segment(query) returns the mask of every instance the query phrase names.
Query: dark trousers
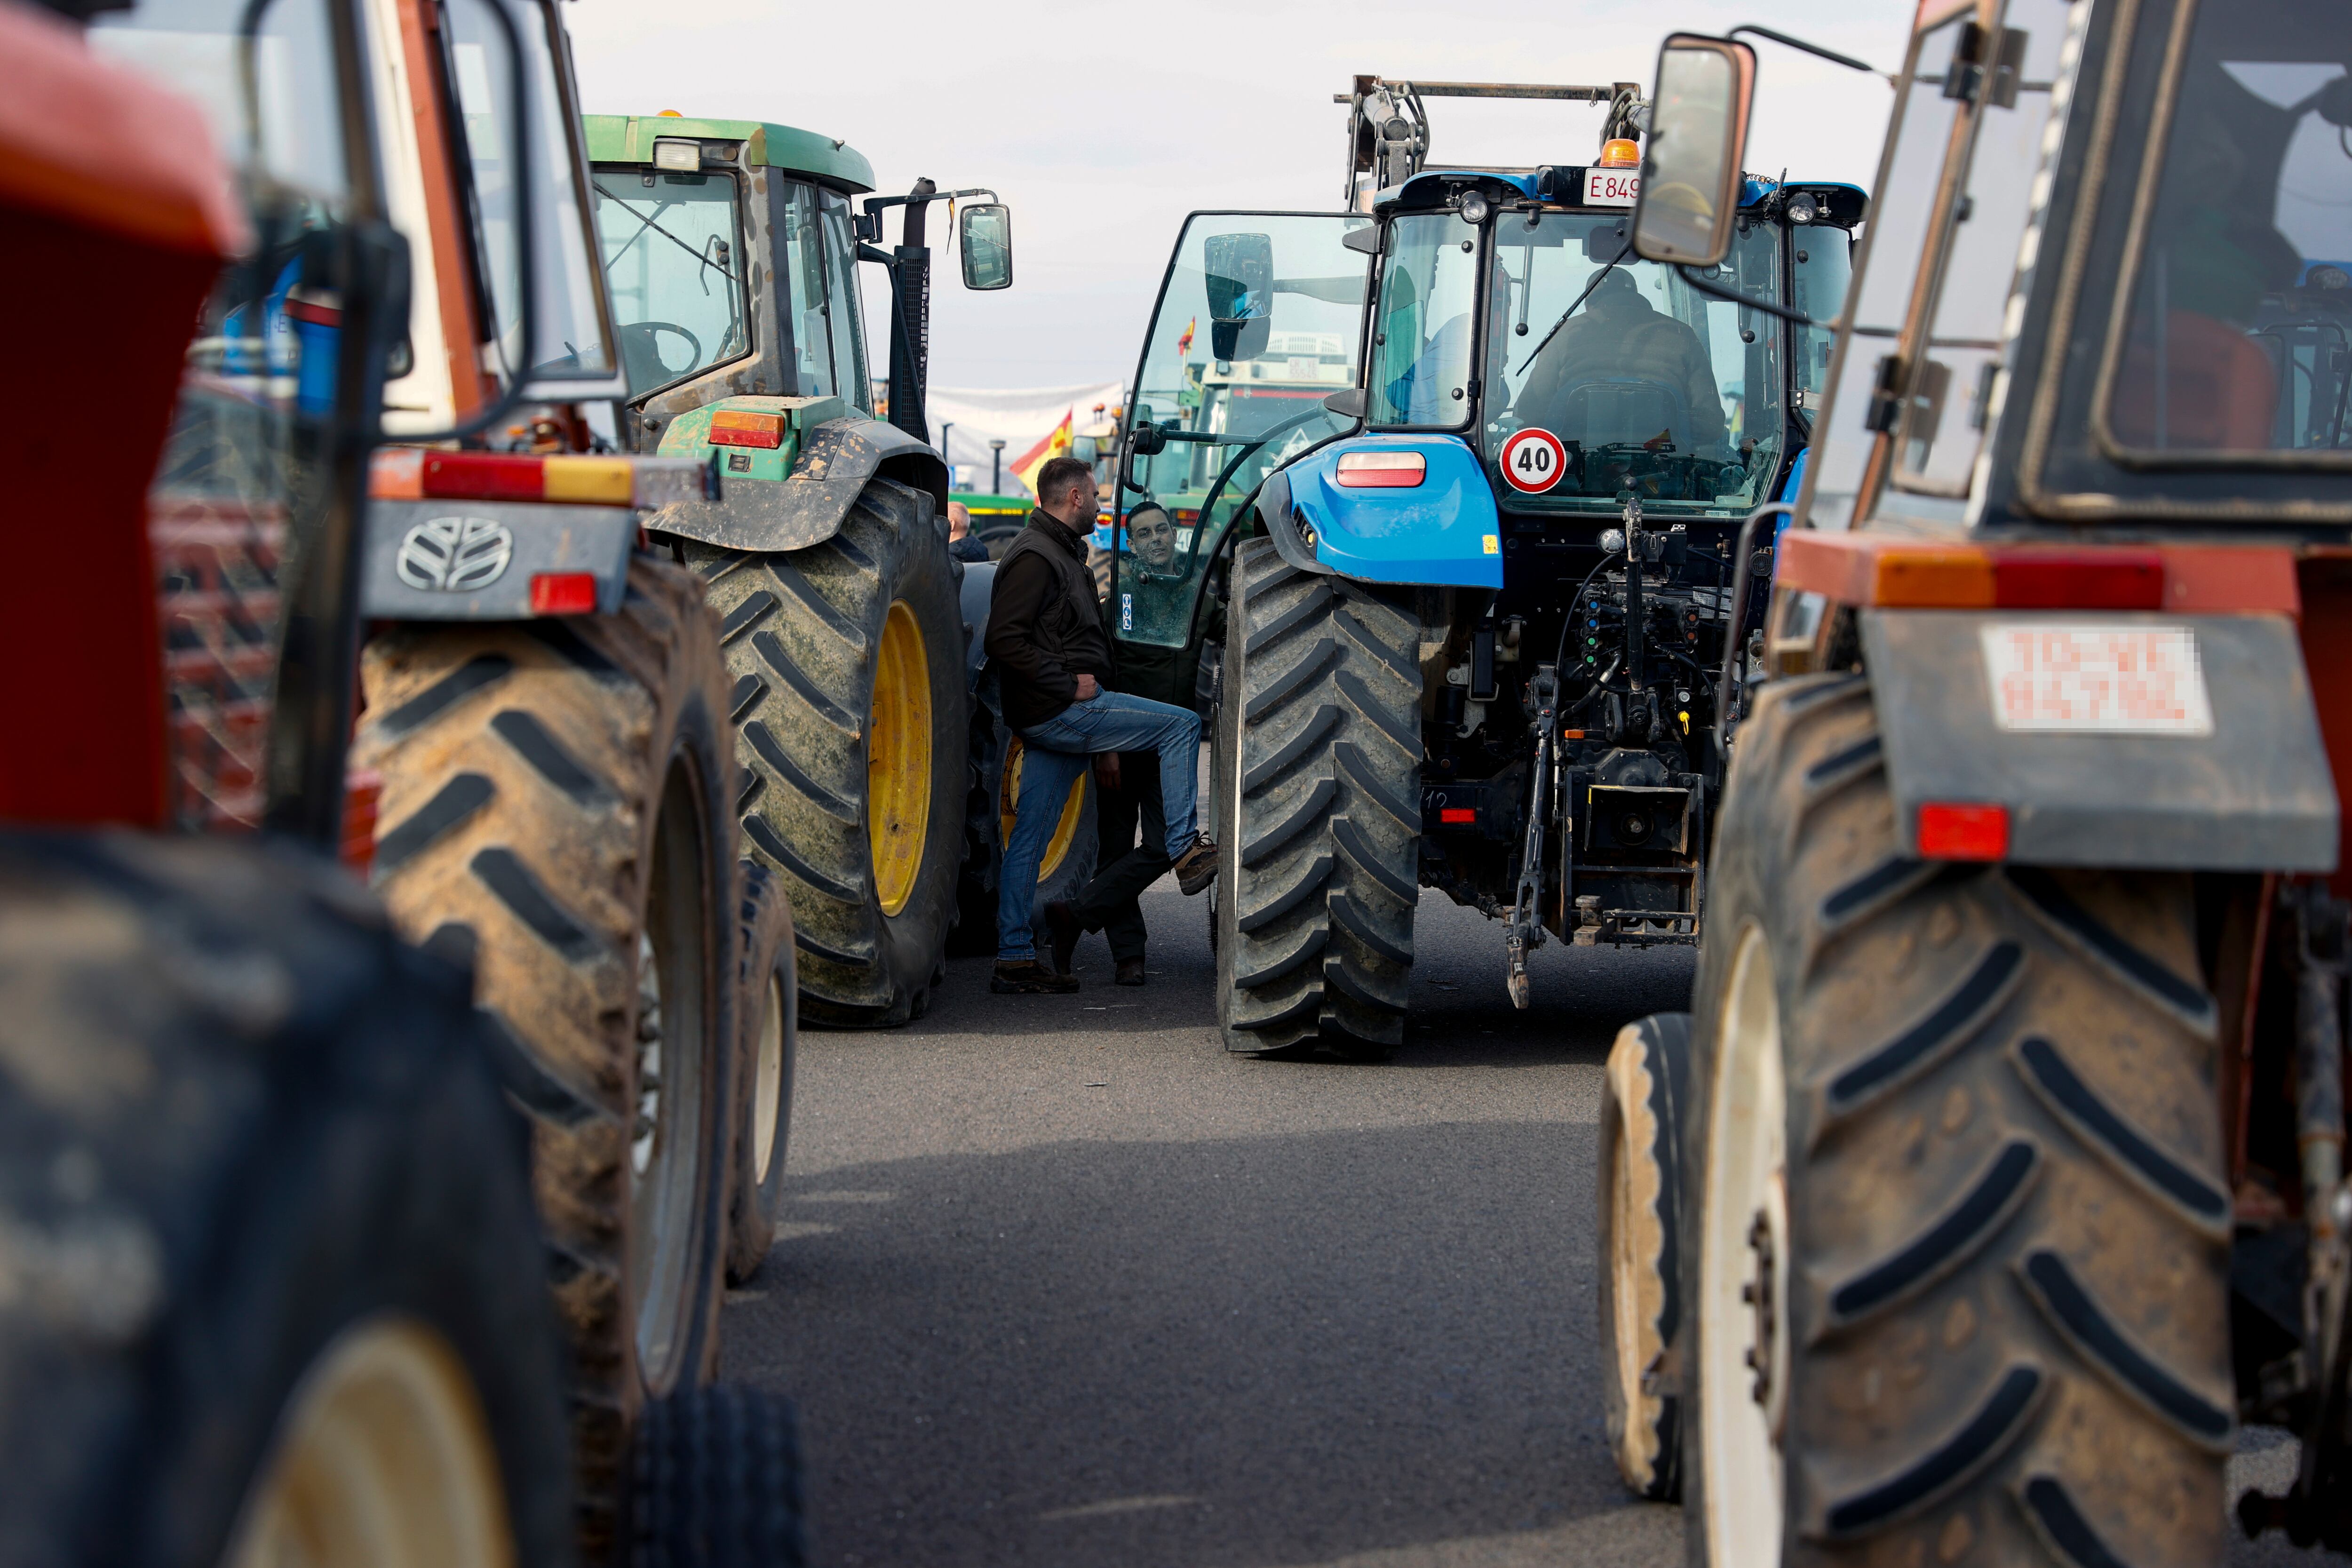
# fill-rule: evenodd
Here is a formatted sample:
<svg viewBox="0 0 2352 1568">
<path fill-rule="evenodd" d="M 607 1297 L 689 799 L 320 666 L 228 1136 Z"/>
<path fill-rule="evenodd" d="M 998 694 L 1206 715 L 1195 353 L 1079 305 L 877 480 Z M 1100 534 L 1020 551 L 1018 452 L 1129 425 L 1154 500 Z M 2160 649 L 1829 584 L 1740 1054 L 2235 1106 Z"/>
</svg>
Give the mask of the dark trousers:
<svg viewBox="0 0 2352 1568">
<path fill-rule="evenodd" d="M 1120 788 L 1097 790 L 1097 816 L 1098 834 L 1097 870 L 1072 904 L 1082 929 L 1105 932 L 1115 960 L 1144 957 L 1147 932 L 1139 900 L 1140 893 L 1171 868 L 1164 846 L 1166 837 L 1158 756 L 1150 752 L 1120 753 Z"/>
</svg>

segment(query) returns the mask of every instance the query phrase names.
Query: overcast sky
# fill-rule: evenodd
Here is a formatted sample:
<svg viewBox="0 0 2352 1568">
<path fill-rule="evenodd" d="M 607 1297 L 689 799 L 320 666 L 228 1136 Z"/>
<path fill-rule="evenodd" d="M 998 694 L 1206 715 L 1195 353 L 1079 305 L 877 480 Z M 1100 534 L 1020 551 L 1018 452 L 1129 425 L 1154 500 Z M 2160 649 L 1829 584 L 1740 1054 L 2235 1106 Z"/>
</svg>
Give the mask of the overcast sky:
<svg viewBox="0 0 2352 1568">
<path fill-rule="evenodd" d="M 1213 207 L 1335 210 L 1341 201 L 1346 109 L 1330 101 L 1360 70 L 1391 78 L 1591 84 L 1650 79 L 1666 26 L 1712 33 L 1758 22 L 1895 69 L 1913 5 L 1906 0 L 1478 0 L 1453 5 L 1237 0 L 1113 5 L 1034 0 L 803 6 L 775 0 L 700 0 L 689 6 L 626 0 L 576 0 L 566 7 L 587 111 L 765 119 L 845 138 L 874 163 L 882 190 L 900 193 L 926 174 L 944 187 L 992 186 L 1013 209 L 1016 282 L 1004 292 L 967 294 L 945 250 L 934 302 L 932 383 L 944 386 L 1013 388 L 1130 379 L 1161 273 L 1185 213 Z M 1761 42 L 1761 85 L 1747 163 L 1753 171 L 1870 184 L 1893 93 L 1885 82 Z M 1596 150 L 1601 110 L 1591 107 L 1430 100 L 1433 163 L 1588 163 Z M 863 269 L 877 364 L 886 356 L 879 268 Z"/>
</svg>

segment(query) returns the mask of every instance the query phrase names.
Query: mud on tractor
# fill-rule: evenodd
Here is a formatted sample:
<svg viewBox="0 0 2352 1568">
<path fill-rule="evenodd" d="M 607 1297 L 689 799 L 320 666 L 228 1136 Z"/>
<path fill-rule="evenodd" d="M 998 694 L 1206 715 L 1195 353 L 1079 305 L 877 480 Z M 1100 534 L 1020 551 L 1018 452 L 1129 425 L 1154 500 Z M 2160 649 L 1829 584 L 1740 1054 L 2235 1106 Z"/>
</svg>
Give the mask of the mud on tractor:
<svg viewBox="0 0 2352 1568">
<path fill-rule="evenodd" d="M 922 1016 L 941 969 L 976 814 L 967 689 L 970 585 L 946 546 L 949 472 L 928 439 L 929 206 L 991 192 L 941 192 L 924 179 L 906 197 L 876 197 L 867 160 L 835 139 L 765 122 L 664 116 L 588 118 L 596 218 L 628 381 L 622 438 L 633 447 L 720 466 L 730 486 L 722 501 L 688 500 L 658 511 L 647 524 L 702 581 L 719 613 L 744 784 L 736 803 L 750 854 L 782 881 L 794 912 L 802 1017 L 836 1026 L 892 1026 Z M 969 289 L 1001 289 L 1013 282 L 1009 211 L 991 199 L 955 209 L 963 281 Z M 887 423 L 873 412 L 856 268 L 862 261 L 887 267 L 893 302 Z M 903 207 L 900 245 L 881 249 L 884 216 Z"/>
<path fill-rule="evenodd" d="M 1839 309 L 1864 197 L 1851 185 L 1748 180 L 1737 196 L 1736 246 L 1705 274 L 1686 276 L 1634 256 L 1628 237 L 1644 110 L 1633 89 L 1391 82 L 1365 76 L 1349 96 L 1349 213 L 1195 213 L 1178 241 L 1140 360 L 1126 437 L 1113 611 L 1122 662 L 1205 661 L 1216 700 L 1213 798 L 1224 857 L 1213 915 L 1225 1043 L 1239 1052 L 1317 1047 L 1377 1056 L 1401 1042 L 1418 890 L 1431 887 L 1503 922 L 1509 994 L 1528 1005 L 1527 952 L 1550 937 L 1580 944 L 1689 944 L 1699 935 L 1718 774 L 1715 668 L 1748 626 L 1768 574 L 1735 557 L 1744 519 L 1790 487 L 1825 384 L 1827 332 L 1786 319 Z M 1607 106 L 1600 154 L 1590 163 L 1453 171 L 1428 163 L 1425 99 L 1527 98 Z"/>
<path fill-rule="evenodd" d="M 1685 1501 L 1693 1562 L 2219 1563 L 2226 1552 L 2225 1468 L 2242 1422 L 2288 1426 L 2301 1441 L 2297 1477 L 2282 1496 L 2242 1495 L 2238 1523 L 2352 1552 L 2352 1203 L 2343 1179 L 2347 893 L 2340 820 L 2352 743 L 2347 555 L 2352 226 L 2352 27 L 2341 8 L 2306 2 L 1991 0 L 1922 5 L 1899 73 L 1874 217 L 1836 340 L 1813 457 L 1780 553 L 1751 709 L 1734 731 L 1692 1011 L 1630 1026 L 1611 1055 L 1599 1184 L 1611 1431 L 1628 1483 Z M 1685 274 L 1734 255 L 1738 165 L 1757 68 L 1744 43 L 1677 35 L 1662 53 L 1635 250 Z"/>
</svg>

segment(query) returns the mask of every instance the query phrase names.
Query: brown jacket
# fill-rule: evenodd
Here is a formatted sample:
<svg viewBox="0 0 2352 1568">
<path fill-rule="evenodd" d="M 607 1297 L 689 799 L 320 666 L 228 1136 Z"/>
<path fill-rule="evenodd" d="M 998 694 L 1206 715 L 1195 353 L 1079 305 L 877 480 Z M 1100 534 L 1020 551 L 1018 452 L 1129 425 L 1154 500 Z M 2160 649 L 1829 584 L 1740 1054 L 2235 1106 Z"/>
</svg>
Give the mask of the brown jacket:
<svg viewBox="0 0 2352 1568">
<path fill-rule="evenodd" d="M 1027 524 L 1001 560 L 993 580 L 984 650 L 999 675 L 1004 720 L 1017 732 L 1055 717 L 1076 701 L 1078 673 L 1089 674 L 1108 689 L 1112 683 L 1115 663 L 1087 557 L 1087 537 L 1041 511 L 1033 510 Z"/>
</svg>

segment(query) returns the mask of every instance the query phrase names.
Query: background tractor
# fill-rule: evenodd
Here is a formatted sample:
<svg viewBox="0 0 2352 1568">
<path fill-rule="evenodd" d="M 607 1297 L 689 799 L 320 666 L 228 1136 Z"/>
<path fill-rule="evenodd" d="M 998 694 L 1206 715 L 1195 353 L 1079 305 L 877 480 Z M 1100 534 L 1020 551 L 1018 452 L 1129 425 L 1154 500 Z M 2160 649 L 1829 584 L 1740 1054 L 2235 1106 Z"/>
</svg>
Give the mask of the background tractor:
<svg viewBox="0 0 2352 1568">
<path fill-rule="evenodd" d="M 781 879 L 793 913 L 802 1017 L 832 1026 L 894 1026 L 923 1015 L 942 966 L 978 794 L 970 735 L 962 565 L 946 549 L 948 469 L 929 441 L 923 395 L 927 374 L 929 204 L 987 192 L 942 193 L 922 180 L 907 197 L 873 197 L 867 161 L 836 141 L 777 124 L 663 116 L 589 118 L 596 222 L 629 384 L 619 434 L 625 444 L 722 467 L 730 486 L 724 501 L 686 500 L 663 509 L 647 524 L 704 583 L 719 612 L 745 781 L 735 803 L 750 854 Z M 957 221 L 965 286 L 992 290 L 1012 283 L 1009 211 L 992 202 L 961 207 Z M 893 304 L 887 424 L 872 409 L 856 269 L 861 259 L 887 267 Z M 905 207 L 901 245 L 881 250 L 882 217 L 890 206 Z"/>
<path fill-rule="evenodd" d="M 1629 1483 L 1685 1500 L 1694 1563 L 1911 1561 L 2213 1563 L 2225 1556 L 2227 1464 L 2242 1421 L 2289 1426 L 2300 1439 L 2299 1476 L 2284 1496 L 2242 1495 L 2239 1523 L 2352 1552 L 2344 1113 L 2342 785 L 2352 753 L 2347 354 L 2351 25 L 2340 8 L 2293 0 L 2214 6 L 1990 0 L 1922 5 L 1903 61 L 1870 233 L 1837 334 L 1814 457 L 1780 552 L 1752 700 L 1734 733 L 1692 1010 L 1630 1026 L 1612 1054 L 1600 1184 L 1613 1437 Z M 1685 276 L 1736 256 L 1737 171 L 1757 68 L 1744 43 L 1677 35 L 1662 53 L 1635 248 Z"/>
<path fill-rule="evenodd" d="M 1515 1003 L 1528 1003 L 1525 953 L 1550 935 L 1581 944 L 1691 943 L 1699 932 L 1717 780 L 1715 668 L 1749 624 L 1741 520 L 1789 488 L 1810 441 L 1828 335 L 1788 317 L 1836 310 L 1864 196 L 1847 185 L 1747 181 L 1738 197 L 1738 247 L 1707 276 L 1690 278 L 1638 259 L 1628 242 L 1641 113 L 1631 89 L 1385 82 L 1367 76 L 1350 95 L 1349 213 L 1193 215 L 1177 243 L 1138 371 L 1118 502 L 1123 525 L 1151 506 L 1173 518 L 1172 546 L 1139 557 L 1130 529 L 1118 558 L 1112 612 L 1123 666 L 1207 663 L 1217 705 L 1212 794 L 1224 860 L 1215 898 L 1221 1016 L 1228 1048 L 1381 1054 L 1402 1040 L 1418 889 L 1428 886 L 1506 922 L 1507 979 Z M 1423 98 L 1450 96 L 1591 101 L 1609 108 L 1594 164 L 1450 172 L 1428 167 Z"/>
</svg>

